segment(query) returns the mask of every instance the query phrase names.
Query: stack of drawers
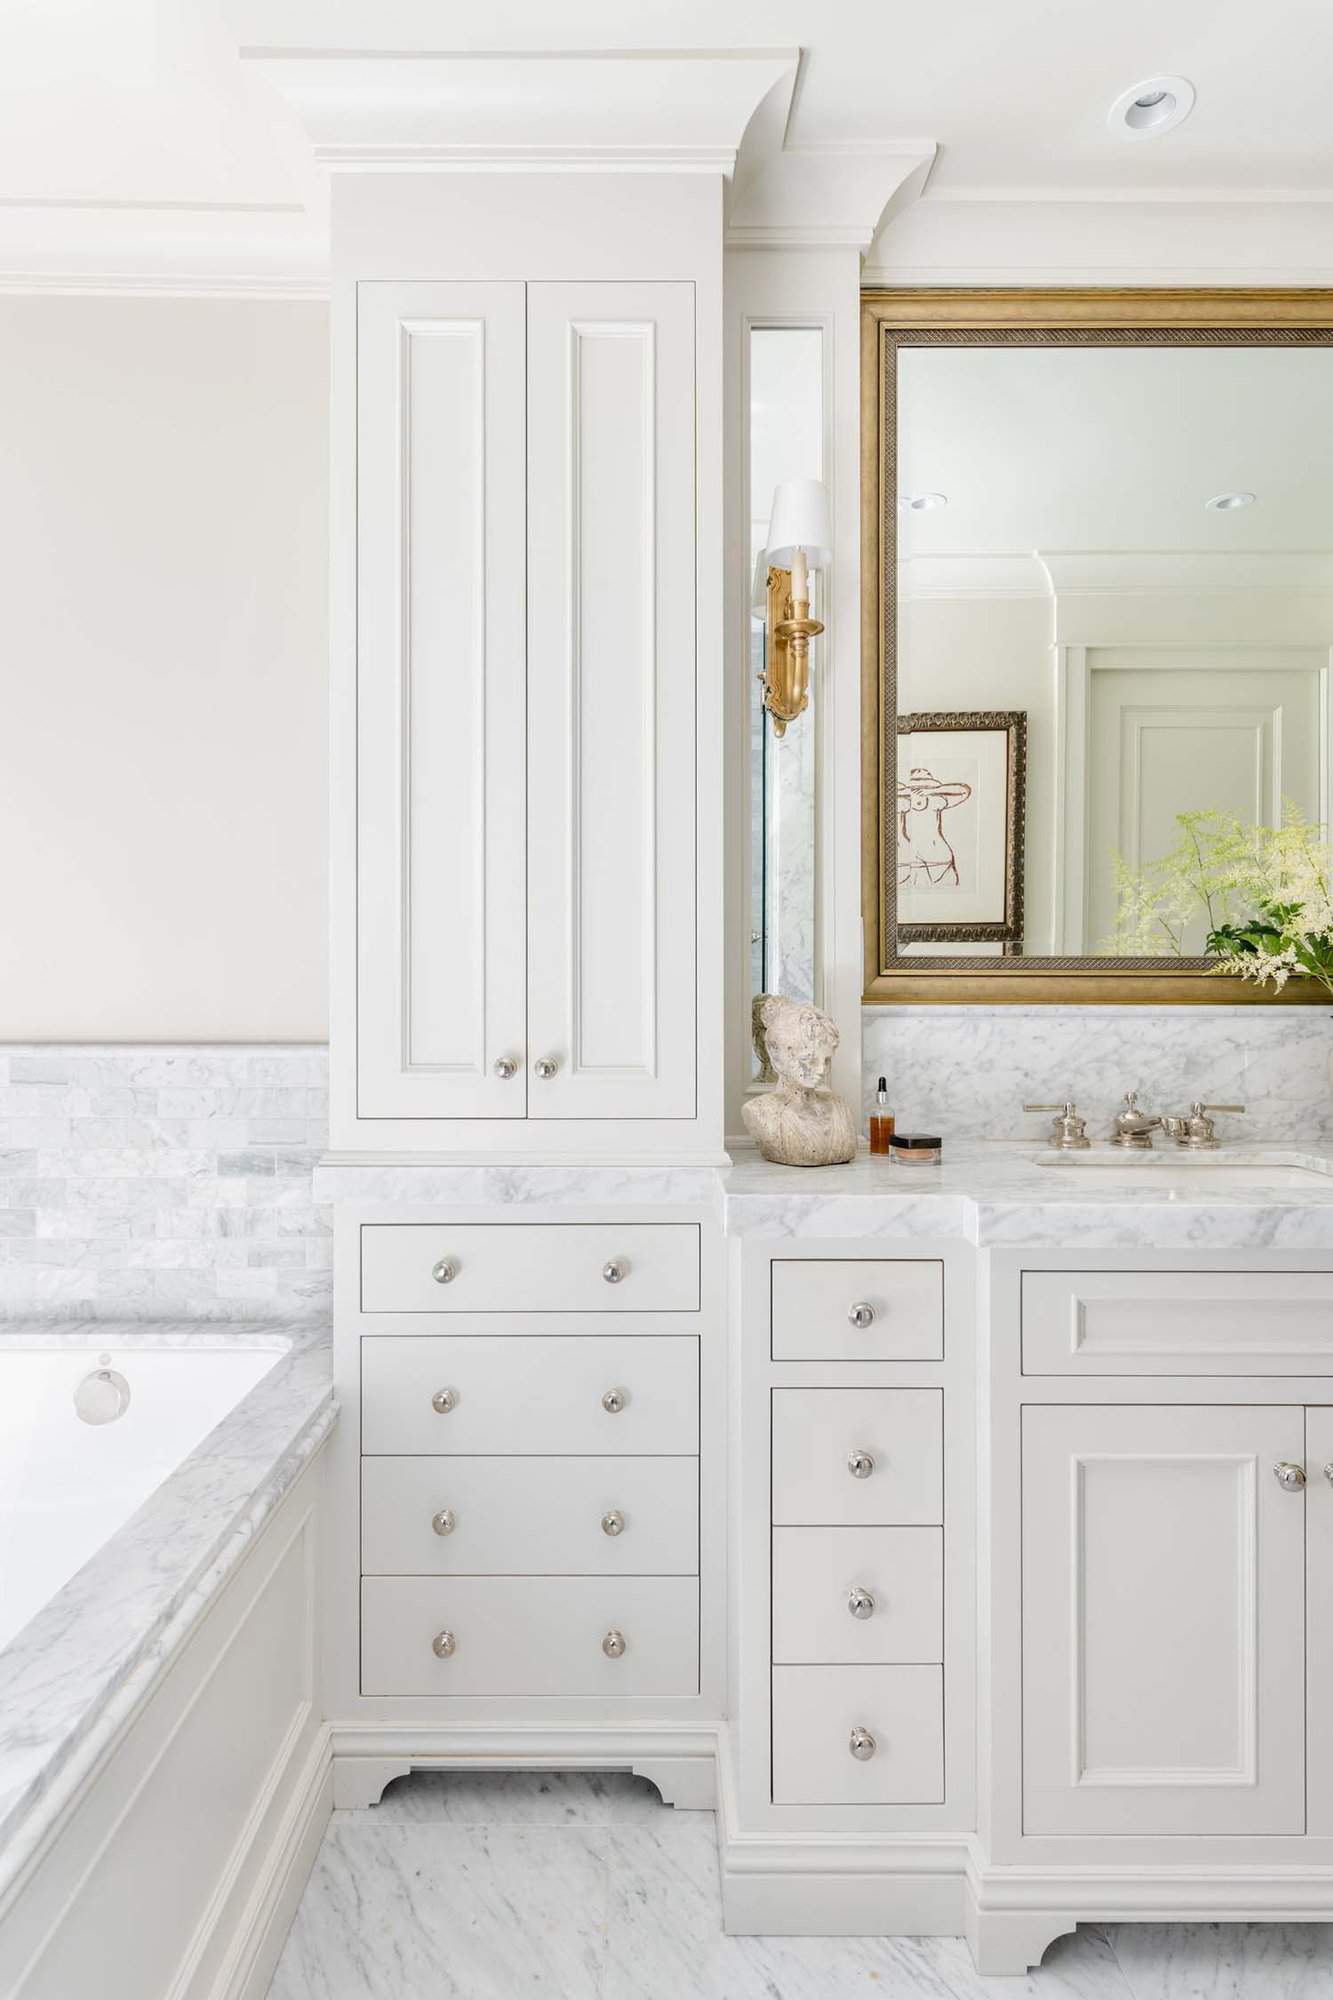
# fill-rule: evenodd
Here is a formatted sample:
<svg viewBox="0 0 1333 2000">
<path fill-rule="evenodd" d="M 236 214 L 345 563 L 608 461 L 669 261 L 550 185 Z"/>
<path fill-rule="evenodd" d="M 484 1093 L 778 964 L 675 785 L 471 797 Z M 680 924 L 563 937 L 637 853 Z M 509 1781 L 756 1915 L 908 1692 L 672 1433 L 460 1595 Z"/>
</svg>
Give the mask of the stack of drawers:
<svg viewBox="0 0 1333 2000">
<path fill-rule="evenodd" d="M 774 1386 L 772 1390 L 772 1796 L 776 1805 L 938 1803 L 944 1799 L 943 1640 L 943 1393 L 940 1387 L 874 1386 Z M 773 1362 L 933 1362 L 943 1356 L 943 1272 L 938 1261 L 775 1260 L 770 1267 Z"/>
<path fill-rule="evenodd" d="M 364 1224 L 361 1233 L 361 1289 L 362 1337 L 361 1680 L 363 1694 L 407 1696 L 664 1696 L 692 1694 L 698 1689 L 698 1455 L 700 1244 L 695 1224 Z"/>
</svg>

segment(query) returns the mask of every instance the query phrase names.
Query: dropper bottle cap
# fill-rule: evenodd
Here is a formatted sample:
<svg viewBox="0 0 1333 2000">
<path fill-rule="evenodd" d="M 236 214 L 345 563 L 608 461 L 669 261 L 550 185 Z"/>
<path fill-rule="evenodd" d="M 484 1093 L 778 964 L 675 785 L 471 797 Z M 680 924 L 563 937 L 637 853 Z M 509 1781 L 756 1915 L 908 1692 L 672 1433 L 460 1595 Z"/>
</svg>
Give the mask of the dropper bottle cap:
<svg viewBox="0 0 1333 2000">
<path fill-rule="evenodd" d="M 877 1103 L 881 1108 L 887 1104 L 887 1089 L 885 1076 L 878 1077 Z"/>
</svg>

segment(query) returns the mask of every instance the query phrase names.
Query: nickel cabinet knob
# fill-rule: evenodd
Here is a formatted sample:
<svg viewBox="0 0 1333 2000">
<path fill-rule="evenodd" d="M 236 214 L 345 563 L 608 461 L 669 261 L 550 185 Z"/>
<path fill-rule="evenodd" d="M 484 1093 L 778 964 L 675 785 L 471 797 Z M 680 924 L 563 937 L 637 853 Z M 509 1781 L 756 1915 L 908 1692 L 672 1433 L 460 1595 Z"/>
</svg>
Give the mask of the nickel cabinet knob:
<svg viewBox="0 0 1333 2000">
<path fill-rule="evenodd" d="M 534 1064 L 534 1070 L 537 1077 L 542 1080 L 549 1080 L 555 1076 L 559 1067 L 558 1059 L 550 1056 L 546 1056 L 537 1059 Z"/>
<path fill-rule="evenodd" d="M 856 1479 L 868 1479 L 875 1470 L 875 1461 L 873 1455 L 863 1450 L 856 1449 L 849 1454 L 847 1462 L 849 1472 Z"/>
<path fill-rule="evenodd" d="M 848 1309 L 848 1321 L 856 1329 L 862 1331 L 867 1330 L 873 1323 L 876 1317 L 875 1307 L 866 1301 L 855 1301 Z"/>
<path fill-rule="evenodd" d="M 444 1256 L 433 1265 L 431 1275 L 436 1282 L 443 1285 L 452 1282 L 457 1275 L 459 1266 L 455 1260 Z"/>
<path fill-rule="evenodd" d="M 603 1653 L 609 1658 L 618 1658 L 624 1655 L 626 1648 L 626 1640 L 623 1633 L 613 1627 L 606 1634 L 602 1642 Z"/>
<path fill-rule="evenodd" d="M 1299 1491 L 1306 1486 L 1306 1475 L 1304 1469 L 1297 1463 L 1284 1461 L 1275 1465 L 1273 1469 L 1279 1484 L 1287 1491 Z"/>
<path fill-rule="evenodd" d="M 451 1387 L 442 1387 L 435 1392 L 432 1397 L 432 1407 L 437 1414 L 448 1414 L 458 1405 L 459 1397 L 457 1390 Z"/>
<path fill-rule="evenodd" d="M 603 1515 L 601 1522 L 601 1527 L 604 1534 L 610 1537 L 618 1537 L 625 1529 L 625 1517 L 619 1509 L 612 1509 Z"/>
<path fill-rule="evenodd" d="M 432 1649 L 436 1657 L 443 1659 L 451 1657 L 456 1649 L 456 1641 L 455 1636 L 452 1632 L 445 1630 L 436 1634 L 432 1642 Z"/>
<path fill-rule="evenodd" d="M 433 1515 L 431 1525 L 435 1534 L 442 1537 L 450 1535 L 454 1531 L 456 1524 L 456 1518 L 452 1509 L 444 1508 Z"/>
<path fill-rule="evenodd" d="M 627 1391 L 619 1387 L 612 1387 L 605 1392 L 601 1399 L 602 1408 L 608 1413 L 613 1414 L 620 1413 L 625 1407 L 628 1400 Z"/>
<path fill-rule="evenodd" d="M 1326 1479 L 1333 1483 L 1333 1460 L 1324 1465 L 1323 1469 L 1323 1473 Z"/>
<path fill-rule="evenodd" d="M 518 1062 L 514 1057 L 506 1055 L 498 1058 L 493 1065 L 496 1076 L 504 1080 L 512 1079 L 518 1071 Z"/>
<path fill-rule="evenodd" d="M 873 1733 L 863 1727 L 855 1726 L 850 1731 L 848 1748 L 852 1757 L 860 1761 L 868 1761 L 874 1757 L 878 1746 Z"/>
<path fill-rule="evenodd" d="M 876 1608 L 876 1601 L 872 1592 L 860 1586 L 852 1586 L 848 1598 L 848 1609 L 853 1618 L 860 1620 L 870 1619 Z"/>
<path fill-rule="evenodd" d="M 605 1263 L 602 1270 L 603 1279 L 609 1284 L 618 1284 L 626 1277 L 629 1267 L 627 1260 L 621 1259 L 613 1259 Z"/>
</svg>

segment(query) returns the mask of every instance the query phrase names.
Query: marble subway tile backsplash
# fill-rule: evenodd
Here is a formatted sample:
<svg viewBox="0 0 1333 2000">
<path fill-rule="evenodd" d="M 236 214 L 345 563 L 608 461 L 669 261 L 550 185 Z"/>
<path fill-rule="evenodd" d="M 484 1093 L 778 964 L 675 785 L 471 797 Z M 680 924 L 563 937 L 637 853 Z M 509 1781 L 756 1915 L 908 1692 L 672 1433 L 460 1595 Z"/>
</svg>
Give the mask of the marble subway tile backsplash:
<svg viewBox="0 0 1333 2000">
<path fill-rule="evenodd" d="M 1048 1127 L 1049 1115 L 1023 1113 L 1023 1102 L 1075 1099 L 1095 1138 L 1105 1137 L 1126 1090 L 1134 1087 L 1151 1112 L 1182 1110 L 1194 1099 L 1245 1104 L 1245 1116 L 1218 1121 L 1224 1140 L 1272 1145 L 1301 1141 L 1333 1145 L 1333 1006 L 1220 1006 L 1199 1007 L 900 1007 L 866 1010 L 863 1021 L 863 1080 L 868 1106 L 879 1074 L 887 1077 L 889 1102 L 901 1129 L 927 1129 L 948 1137 L 1040 1138 Z"/>
<path fill-rule="evenodd" d="M 322 1046 L 0 1045 L 0 1316 L 307 1320 L 328 1314 L 331 1298 L 331 1236 L 328 1216 L 312 1200 L 312 1174 L 327 1137 L 327 1052 Z"/>
</svg>

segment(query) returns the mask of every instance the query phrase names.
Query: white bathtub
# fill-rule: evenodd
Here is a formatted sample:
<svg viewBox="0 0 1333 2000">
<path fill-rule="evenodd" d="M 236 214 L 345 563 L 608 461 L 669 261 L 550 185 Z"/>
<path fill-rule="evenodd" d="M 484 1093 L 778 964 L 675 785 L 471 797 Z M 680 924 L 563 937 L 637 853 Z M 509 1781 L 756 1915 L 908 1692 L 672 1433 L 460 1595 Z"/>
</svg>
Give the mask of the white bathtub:
<svg viewBox="0 0 1333 2000">
<path fill-rule="evenodd" d="M 165 1344 L 150 1332 L 111 1344 L 5 1340 L 0 1343 L 0 1649 L 78 1571 L 286 1352 L 279 1341 L 244 1346 L 199 1334 Z M 102 1366 L 117 1370 L 129 1385 L 130 1400 L 123 1416 L 99 1425 L 86 1424 L 75 1411 L 74 1392 L 83 1379 Z"/>
</svg>

